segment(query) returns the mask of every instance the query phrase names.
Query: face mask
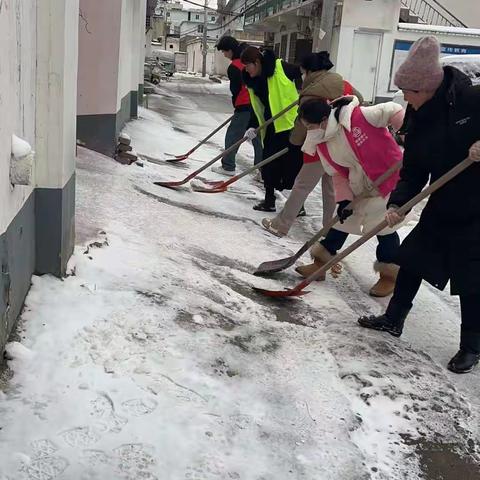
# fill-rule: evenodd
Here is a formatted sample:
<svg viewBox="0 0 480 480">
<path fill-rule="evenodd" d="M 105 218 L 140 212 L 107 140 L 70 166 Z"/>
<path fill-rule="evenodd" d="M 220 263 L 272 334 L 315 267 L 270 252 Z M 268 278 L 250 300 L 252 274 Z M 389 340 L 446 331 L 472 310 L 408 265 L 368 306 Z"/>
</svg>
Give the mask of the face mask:
<svg viewBox="0 0 480 480">
<path fill-rule="evenodd" d="M 320 143 L 323 139 L 325 135 L 325 129 L 321 128 L 316 128 L 318 129 L 308 130 L 307 132 L 306 141 Z"/>
<path fill-rule="evenodd" d="M 323 141 L 325 134 L 325 130 L 321 128 L 319 128 L 312 130 L 308 130 L 305 141 L 301 150 L 310 155 L 312 155 L 315 153 L 317 145 Z"/>
</svg>

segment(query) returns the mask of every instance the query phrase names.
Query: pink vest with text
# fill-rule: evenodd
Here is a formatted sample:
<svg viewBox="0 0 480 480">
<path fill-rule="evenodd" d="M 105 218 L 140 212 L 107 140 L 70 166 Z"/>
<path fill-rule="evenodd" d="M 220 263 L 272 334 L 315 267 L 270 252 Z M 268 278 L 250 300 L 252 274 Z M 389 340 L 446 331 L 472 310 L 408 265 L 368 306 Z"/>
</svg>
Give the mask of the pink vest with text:
<svg viewBox="0 0 480 480">
<path fill-rule="evenodd" d="M 387 128 L 378 128 L 371 125 L 365 118 L 360 107 L 356 107 L 352 112 L 351 121 L 351 130 L 349 133 L 345 128 L 343 131 L 355 155 L 368 178 L 373 182 L 391 167 L 401 161 L 403 157 L 402 151 Z M 321 154 L 336 171 L 345 178 L 349 179 L 349 169 L 335 163 L 328 149 L 328 142 L 318 144 L 317 147 Z M 399 178 L 398 170 L 377 188 L 380 193 L 383 197 L 387 197 L 395 188 Z"/>
</svg>

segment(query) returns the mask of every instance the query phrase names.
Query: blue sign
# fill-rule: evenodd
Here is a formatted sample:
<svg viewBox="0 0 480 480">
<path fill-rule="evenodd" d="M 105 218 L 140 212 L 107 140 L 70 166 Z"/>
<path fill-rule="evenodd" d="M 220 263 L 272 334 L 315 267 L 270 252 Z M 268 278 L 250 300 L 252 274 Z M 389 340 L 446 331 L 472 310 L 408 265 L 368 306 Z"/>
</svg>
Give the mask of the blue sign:
<svg viewBox="0 0 480 480">
<path fill-rule="evenodd" d="M 480 54 L 480 46 L 453 45 L 451 44 L 441 44 L 441 53 L 445 55 L 464 54 Z M 414 42 L 413 41 L 395 40 L 394 50 L 409 51 Z"/>
</svg>

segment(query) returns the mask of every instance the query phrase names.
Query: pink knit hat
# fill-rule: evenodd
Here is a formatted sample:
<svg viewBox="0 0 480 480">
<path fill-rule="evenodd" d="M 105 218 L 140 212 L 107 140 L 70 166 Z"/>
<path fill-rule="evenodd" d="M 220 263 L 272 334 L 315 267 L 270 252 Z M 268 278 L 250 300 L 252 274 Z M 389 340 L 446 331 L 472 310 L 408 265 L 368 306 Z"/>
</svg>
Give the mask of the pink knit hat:
<svg viewBox="0 0 480 480">
<path fill-rule="evenodd" d="M 442 82 L 444 77 L 444 73 L 439 61 L 440 57 L 440 45 L 437 39 L 432 36 L 427 36 L 419 39 L 412 45 L 407 58 L 398 69 L 394 79 L 396 85 L 403 90 L 424 91 L 434 91 L 438 89 Z"/>
</svg>

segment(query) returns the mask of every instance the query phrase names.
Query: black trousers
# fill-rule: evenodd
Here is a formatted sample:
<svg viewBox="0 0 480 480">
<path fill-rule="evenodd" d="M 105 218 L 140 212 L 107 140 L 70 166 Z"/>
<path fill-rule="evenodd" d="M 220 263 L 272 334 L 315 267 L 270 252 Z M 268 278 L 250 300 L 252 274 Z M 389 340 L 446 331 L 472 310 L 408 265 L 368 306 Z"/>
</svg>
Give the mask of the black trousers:
<svg viewBox="0 0 480 480">
<path fill-rule="evenodd" d="M 397 233 L 395 232 L 388 235 L 381 235 L 377 236 L 378 244 L 376 251 L 377 261 L 385 263 L 394 263 L 396 258 L 397 252 L 400 245 L 400 239 Z M 329 231 L 326 237 L 320 242 L 332 255 L 336 255 L 338 250 L 342 248 L 349 234 L 332 228 Z"/>
<path fill-rule="evenodd" d="M 472 350 L 480 352 L 480 294 L 472 295 L 460 295 L 461 313 L 461 330 L 462 344 L 467 344 Z M 422 282 L 422 278 L 415 275 L 400 267 L 393 296 L 390 302 L 405 308 L 411 308 L 413 305 L 413 301 L 419 289 Z"/>
</svg>

